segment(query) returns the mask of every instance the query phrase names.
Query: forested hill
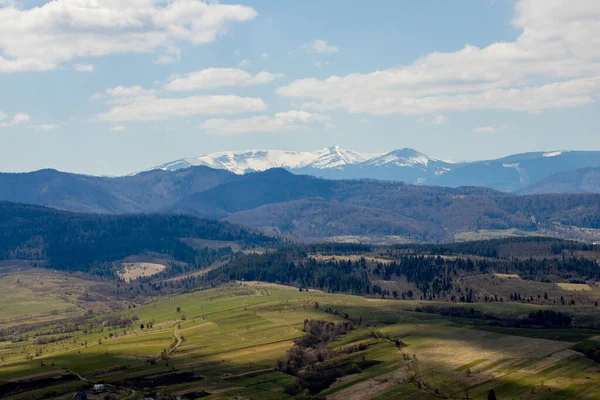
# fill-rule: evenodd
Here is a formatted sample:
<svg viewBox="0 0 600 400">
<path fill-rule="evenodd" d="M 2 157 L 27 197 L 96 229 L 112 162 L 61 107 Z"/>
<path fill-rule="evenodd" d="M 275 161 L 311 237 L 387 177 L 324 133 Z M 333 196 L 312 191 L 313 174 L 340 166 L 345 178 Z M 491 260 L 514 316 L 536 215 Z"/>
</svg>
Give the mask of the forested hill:
<svg viewBox="0 0 600 400">
<path fill-rule="evenodd" d="M 96 264 L 118 260 L 128 256 L 150 252 L 162 254 L 186 263 L 195 263 L 202 252 L 187 245 L 181 239 L 190 238 L 236 242 L 244 247 L 263 246 L 276 243 L 277 239 L 225 222 L 201 219 L 189 216 L 150 214 L 120 215 L 78 214 L 38 206 L 0 202 L 0 260 L 15 259 L 47 260 L 53 268 L 65 270 L 88 270 Z"/>
<path fill-rule="evenodd" d="M 342 236 L 382 237 L 397 236 L 413 241 L 437 242 L 454 240 L 456 234 L 481 230 L 503 230 L 514 229 L 571 238 L 576 237 L 569 227 L 600 229 L 600 194 L 573 194 L 518 196 L 485 188 L 471 187 L 454 188 L 410 185 L 401 183 L 369 180 L 328 180 L 293 174 L 280 168 L 241 176 L 205 167 L 196 167 L 180 171 L 151 171 L 130 177 L 105 178 L 68 174 L 47 170 L 29 174 L 0 174 L 0 200 L 42 205 L 74 212 L 93 212 L 113 214 L 154 212 L 191 215 L 204 218 L 225 219 L 230 222 L 272 232 L 319 240 L 323 238 Z M 555 228 L 558 223 L 568 227 L 563 229 Z"/>
</svg>

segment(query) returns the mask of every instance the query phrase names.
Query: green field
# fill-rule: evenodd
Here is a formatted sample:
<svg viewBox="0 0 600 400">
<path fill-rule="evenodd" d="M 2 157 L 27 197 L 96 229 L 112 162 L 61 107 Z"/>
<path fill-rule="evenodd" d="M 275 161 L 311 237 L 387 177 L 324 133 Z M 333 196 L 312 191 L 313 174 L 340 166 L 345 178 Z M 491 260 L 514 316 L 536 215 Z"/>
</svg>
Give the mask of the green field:
<svg viewBox="0 0 600 400">
<path fill-rule="evenodd" d="M 488 391 L 493 387 L 499 399 L 561 399 L 600 398 L 600 367 L 569 348 L 577 341 L 592 336 L 594 332 L 571 330 L 563 335 L 543 330 L 477 326 L 465 321 L 412 311 L 422 302 L 366 299 L 362 297 L 304 291 L 272 284 L 233 284 L 223 287 L 172 297 L 163 297 L 153 302 L 118 313 L 122 316 L 138 316 L 139 321 L 130 328 L 71 333 L 72 339 L 36 347 L 31 340 L 17 343 L 0 343 L 0 384 L 21 383 L 45 377 L 68 376 L 71 370 L 80 376 L 71 381 L 19 393 L 8 397 L 12 399 L 40 398 L 52 391 L 57 398 L 69 399 L 77 388 L 95 382 L 111 384 L 117 398 L 137 399 L 149 394 L 181 396 L 191 393 L 209 399 L 291 399 L 284 391 L 296 378 L 275 370 L 277 359 L 284 359 L 295 338 L 302 336 L 303 321 L 307 319 L 345 321 L 346 313 L 358 328 L 329 345 L 340 360 L 346 358 L 357 363 L 369 361 L 371 366 L 357 373 L 343 377 L 323 392 L 323 396 L 333 399 L 400 399 L 465 398 L 486 399 Z M 478 309 L 519 316 L 535 307 L 523 304 L 495 304 L 473 304 Z M 595 308 L 578 310 L 595 320 L 600 315 Z M 34 352 L 42 349 L 41 355 L 27 362 L 26 354 Z M 352 353 L 344 351 L 362 343 L 365 349 Z M 160 358 L 161 351 L 176 347 L 168 357 Z M 153 320 L 153 328 L 140 329 L 140 324 Z M 393 342 L 400 339 L 404 346 L 398 350 Z M 172 381 L 160 381 L 161 376 L 173 377 Z M 140 380 L 148 387 L 139 389 Z"/>
</svg>

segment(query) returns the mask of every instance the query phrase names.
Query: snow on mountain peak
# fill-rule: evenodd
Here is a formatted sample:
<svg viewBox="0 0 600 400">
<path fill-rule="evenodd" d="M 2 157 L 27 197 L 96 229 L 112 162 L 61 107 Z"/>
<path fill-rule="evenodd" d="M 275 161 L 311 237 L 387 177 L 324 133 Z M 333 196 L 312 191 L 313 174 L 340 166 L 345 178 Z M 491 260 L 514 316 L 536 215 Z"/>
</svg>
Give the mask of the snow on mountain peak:
<svg viewBox="0 0 600 400">
<path fill-rule="evenodd" d="M 562 152 L 560 151 L 553 151 L 555 152 L 550 152 L 543 154 L 543 157 L 554 157 L 562 155 Z"/>
<path fill-rule="evenodd" d="M 364 154 L 348 150 L 338 146 L 334 146 L 310 152 L 287 151 L 281 150 L 260 150 L 230 151 L 211 153 L 194 158 L 180 159 L 151 169 L 175 170 L 184 169 L 193 166 L 205 166 L 217 169 L 225 169 L 238 174 L 244 174 L 250 172 L 264 171 L 273 168 L 289 168 L 293 169 L 306 168 L 324 169 L 329 168 L 338 168 L 348 165 L 360 163 L 370 159 L 380 154 Z"/>
<path fill-rule="evenodd" d="M 403 167 L 408 167 L 427 168 L 432 161 L 439 162 L 439 160 L 428 156 L 413 149 L 408 148 L 398 149 L 374 158 L 368 161 L 368 164 L 373 166 L 392 165 Z"/>
<path fill-rule="evenodd" d="M 337 168 L 346 165 L 350 165 L 360 163 L 368 160 L 376 155 L 370 154 L 365 154 L 352 151 L 343 148 L 339 146 L 335 146 L 315 151 L 316 158 L 310 163 L 302 167 L 310 167 L 319 169 L 326 168 Z"/>
</svg>

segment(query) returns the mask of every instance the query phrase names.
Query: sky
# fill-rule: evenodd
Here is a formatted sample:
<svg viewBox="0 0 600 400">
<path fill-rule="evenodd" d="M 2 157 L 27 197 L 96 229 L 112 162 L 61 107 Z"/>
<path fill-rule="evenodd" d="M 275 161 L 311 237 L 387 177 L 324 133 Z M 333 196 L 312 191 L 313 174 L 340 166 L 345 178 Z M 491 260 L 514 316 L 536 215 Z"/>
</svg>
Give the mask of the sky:
<svg viewBox="0 0 600 400">
<path fill-rule="evenodd" d="M 342 0 L 229 0 L 225 1 L 177 0 L 0 0 L 0 172 L 19 172 L 49 168 L 96 175 L 123 175 L 173 160 L 226 150 L 275 149 L 307 151 L 337 145 L 359 152 L 378 153 L 409 147 L 440 159 L 481 160 L 530 151 L 567 150 L 600 150 L 600 3 L 596 0 L 438 0 L 365 2 Z"/>
</svg>

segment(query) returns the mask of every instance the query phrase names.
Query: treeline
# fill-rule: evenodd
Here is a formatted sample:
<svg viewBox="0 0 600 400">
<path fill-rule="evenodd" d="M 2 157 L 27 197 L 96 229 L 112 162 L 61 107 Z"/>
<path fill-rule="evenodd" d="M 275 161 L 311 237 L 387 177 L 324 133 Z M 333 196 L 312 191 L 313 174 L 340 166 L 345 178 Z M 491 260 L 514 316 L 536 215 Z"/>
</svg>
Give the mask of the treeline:
<svg viewBox="0 0 600 400">
<path fill-rule="evenodd" d="M 600 342 L 593 340 L 588 340 L 577 344 L 573 348 L 573 350 L 577 351 L 585 355 L 585 357 L 592 360 L 597 363 L 600 363 Z"/>
<path fill-rule="evenodd" d="M 526 328 L 567 328 L 572 327 L 573 319 L 570 315 L 552 310 L 540 310 L 532 312 L 525 317 L 514 318 L 504 317 L 491 313 L 485 313 L 478 311 L 473 308 L 469 309 L 464 307 L 450 306 L 424 305 L 415 308 L 415 312 L 438 314 L 447 317 L 452 317 L 484 320 L 490 325 L 497 325 Z"/>
<path fill-rule="evenodd" d="M 569 281 L 600 280 L 600 268 L 597 261 L 563 253 L 565 249 L 586 249 L 588 245 L 542 239 L 516 241 L 516 245 L 523 244 L 527 245 L 540 243 L 560 253 L 546 258 L 519 258 L 501 259 L 466 255 L 457 257 L 417 254 L 418 247 L 410 247 L 382 249 L 376 249 L 393 259 L 388 262 L 367 261 L 365 257 L 350 257 L 346 260 L 338 258 L 323 259 L 310 256 L 318 247 L 291 246 L 263 254 L 238 256 L 226 265 L 210 272 L 206 277 L 209 281 L 219 280 L 260 281 L 286 284 L 304 288 L 312 288 L 333 292 L 400 298 L 413 298 L 413 292 L 399 293 L 380 287 L 376 281 L 391 281 L 401 278 L 405 279 L 419 290 L 421 300 L 438 299 L 463 302 L 498 301 L 495 297 L 484 297 L 457 283 L 457 277 L 466 275 L 499 273 L 517 274 L 524 279 L 545 282 L 550 281 L 550 277 L 557 277 Z M 470 244 L 447 245 L 458 253 L 470 251 L 479 255 L 490 249 L 511 245 L 511 241 L 497 241 L 488 247 L 488 243 L 476 242 L 470 248 Z M 339 245 L 328 245 L 320 248 L 330 254 L 336 254 Z M 342 254 L 352 254 L 351 247 L 339 246 Z M 444 249 L 437 246 L 429 248 L 433 254 L 433 249 Z"/>
<path fill-rule="evenodd" d="M 293 347 L 288 352 L 286 360 L 279 360 L 277 366 L 281 372 L 292 375 L 298 378 L 295 384 L 286 387 L 286 393 L 296 396 L 300 394 L 305 395 L 316 394 L 330 386 L 338 378 L 350 374 L 360 372 L 360 367 L 348 361 L 340 361 L 329 364 L 326 362 L 332 359 L 337 354 L 326 345 L 354 329 L 351 322 L 335 323 L 319 320 L 304 320 L 304 327 L 305 336 L 295 339 Z"/>
<path fill-rule="evenodd" d="M 455 254 L 506 259 L 522 257 L 533 257 L 558 255 L 566 251 L 570 252 L 579 251 L 590 251 L 594 249 L 593 245 L 589 244 L 546 237 L 537 237 L 520 237 L 451 243 L 441 244 L 428 244 L 418 245 L 414 244 L 398 245 L 392 246 L 389 251 L 390 254 L 403 254 L 408 253 L 442 255 L 450 255 Z"/>
<path fill-rule="evenodd" d="M 132 255 L 147 252 L 161 253 L 186 263 L 205 263 L 197 258 L 213 257 L 208 251 L 203 254 L 182 242 L 181 238 L 198 238 L 211 240 L 240 242 L 249 247 L 271 245 L 278 240 L 232 224 L 180 215 L 107 215 L 67 213 L 42 207 L 0 202 L 0 259 L 22 259 L 49 260 L 49 267 L 67 271 L 82 271 L 87 272 L 91 269 L 101 270 L 107 268 L 106 263 Z"/>
<path fill-rule="evenodd" d="M 239 256 L 223 267 L 212 271 L 206 275 L 206 279 L 211 280 L 222 278 L 228 280 L 273 282 L 293 285 L 301 287 L 322 289 L 330 291 L 357 294 L 367 294 L 371 293 L 372 286 L 366 269 L 366 265 L 357 267 L 354 262 L 341 262 L 333 261 L 323 262 L 310 258 L 303 260 L 295 259 L 293 251 L 281 250 L 275 252 L 256 255 Z"/>
</svg>

